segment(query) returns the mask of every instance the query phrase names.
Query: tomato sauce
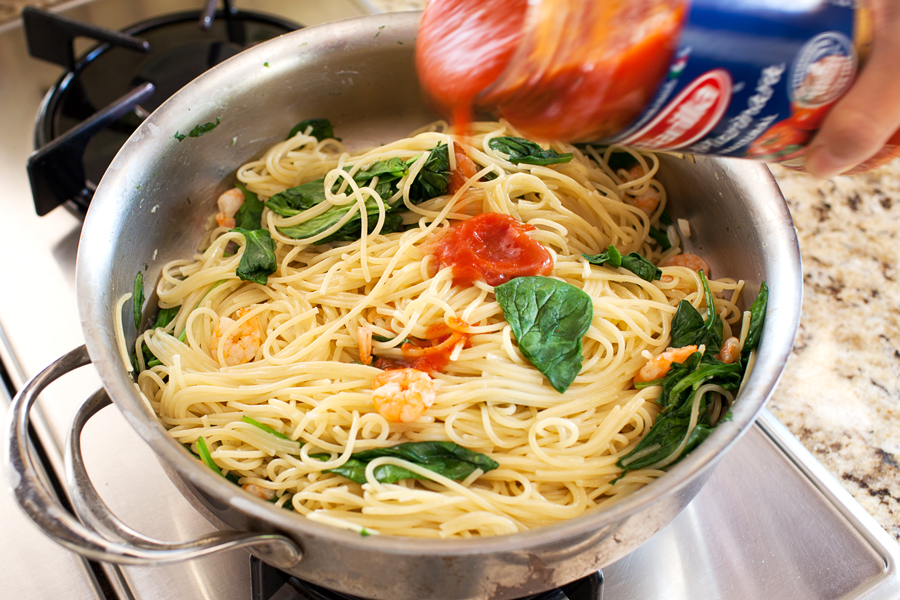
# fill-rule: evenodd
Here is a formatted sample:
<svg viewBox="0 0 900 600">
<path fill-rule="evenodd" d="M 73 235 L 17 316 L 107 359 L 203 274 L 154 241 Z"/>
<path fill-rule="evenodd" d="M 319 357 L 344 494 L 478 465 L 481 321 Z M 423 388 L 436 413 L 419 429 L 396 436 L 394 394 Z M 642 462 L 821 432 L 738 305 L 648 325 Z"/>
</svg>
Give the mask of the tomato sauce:
<svg viewBox="0 0 900 600">
<path fill-rule="evenodd" d="M 489 285 L 496 286 L 516 277 L 550 274 L 553 266 L 552 254 L 538 242 L 529 237 L 526 232 L 534 230 L 533 226 L 521 223 L 510 216 L 498 213 L 485 213 L 476 216 L 455 227 L 437 244 L 434 253 L 443 266 L 452 267 L 455 285 L 470 285 L 477 280 L 485 280 Z"/>
<path fill-rule="evenodd" d="M 389 370 L 405 368 L 413 368 L 424 372 L 441 371 L 449 364 L 450 357 L 457 346 L 462 342 L 466 348 L 469 344 L 468 324 L 458 318 L 451 318 L 449 325 L 443 322 L 431 325 L 426 329 L 425 340 L 415 340 L 405 343 L 400 347 L 404 358 L 377 358 L 372 366 L 384 370 Z"/>
<path fill-rule="evenodd" d="M 530 58 L 534 64 L 515 64 L 518 77 L 501 80 L 524 36 L 527 0 L 431 0 L 424 14 L 416 49 L 418 74 L 425 90 L 442 110 L 457 121 L 469 118 L 472 105 L 492 105 L 516 127 L 533 136 L 570 141 L 603 138 L 622 130 L 641 113 L 665 76 L 675 50 L 684 15 L 684 9 L 675 9 L 647 22 L 645 13 L 629 13 L 626 2 L 612 3 L 607 11 L 618 16 L 614 24 L 602 23 L 590 30 L 596 39 L 584 39 L 585 48 L 608 46 L 614 51 L 599 52 L 595 58 L 588 58 L 586 53 L 574 52 L 554 57 L 555 62 L 548 68 L 538 50 Z"/>
<path fill-rule="evenodd" d="M 471 107 L 477 96 L 497 79 L 509 62 L 522 36 L 528 0 L 432 0 L 424 13 L 416 44 L 417 68 L 420 81 L 441 110 L 458 121 L 468 121 L 471 116 Z"/>
</svg>

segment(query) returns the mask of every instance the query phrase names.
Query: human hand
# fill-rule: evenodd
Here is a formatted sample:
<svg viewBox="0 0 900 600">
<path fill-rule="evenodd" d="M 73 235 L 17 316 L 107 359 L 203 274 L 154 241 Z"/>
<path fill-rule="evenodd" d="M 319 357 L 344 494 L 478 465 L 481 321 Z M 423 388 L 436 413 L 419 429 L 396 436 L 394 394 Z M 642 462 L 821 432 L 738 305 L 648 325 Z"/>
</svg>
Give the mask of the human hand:
<svg viewBox="0 0 900 600">
<path fill-rule="evenodd" d="M 809 147 L 806 164 L 807 171 L 820 178 L 830 178 L 849 170 L 872 157 L 888 143 L 900 144 L 900 0 L 868 0 L 872 11 L 873 35 L 873 51 L 859 76 L 845 96 L 831 110 Z"/>
</svg>

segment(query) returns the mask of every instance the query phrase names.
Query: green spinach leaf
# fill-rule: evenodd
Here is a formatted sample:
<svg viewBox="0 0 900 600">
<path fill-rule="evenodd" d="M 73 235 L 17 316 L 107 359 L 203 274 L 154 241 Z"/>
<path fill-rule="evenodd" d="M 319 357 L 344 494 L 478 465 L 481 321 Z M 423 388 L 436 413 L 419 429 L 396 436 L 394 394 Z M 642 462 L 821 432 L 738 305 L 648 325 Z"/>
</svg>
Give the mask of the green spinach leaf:
<svg viewBox="0 0 900 600">
<path fill-rule="evenodd" d="M 494 288 L 495 296 L 504 312 L 505 317 L 518 341 L 518 345 L 524 356 L 547 377 L 554 388 L 561 393 L 567 389 L 581 370 L 582 360 L 582 338 L 590 326 L 593 316 L 593 305 L 590 296 L 582 290 L 570 284 L 546 277 L 517 277 Z"/>
<path fill-rule="evenodd" d="M 275 244 L 269 232 L 265 229 L 251 230 L 236 228 L 231 230 L 242 234 L 245 239 L 245 248 L 237 269 L 236 273 L 242 280 L 255 282 L 261 285 L 266 285 L 268 276 L 274 273 L 277 269 L 275 254 Z"/>
<path fill-rule="evenodd" d="M 410 198 L 415 204 L 446 193 L 450 178 L 447 144 L 436 147 L 431 151 L 425 163 L 410 187 Z M 354 174 L 354 180 L 361 187 L 372 187 L 385 203 L 398 192 L 398 182 L 409 173 L 409 168 L 419 157 L 404 161 L 396 157 L 385 161 L 378 161 Z M 279 215 L 287 217 L 293 216 L 325 200 L 324 177 L 295 187 L 275 195 L 266 202 L 266 206 Z M 295 239 L 305 239 L 319 234 L 335 225 L 349 212 L 357 210 L 356 205 L 351 203 L 343 206 L 333 206 L 324 213 L 297 225 L 278 229 L 282 234 Z M 320 244 L 338 241 L 356 241 L 362 234 L 362 217 L 357 213 L 339 231 L 316 242 Z M 402 201 L 398 199 L 386 206 L 388 213 L 380 233 L 391 233 L 402 230 L 402 217 L 391 212 L 402 208 Z M 376 201 L 370 198 L 366 203 L 368 234 L 374 230 L 379 210 Z M 341 185 L 338 181 L 332 189 L 335 194 Z M 377 176 L 377 183 L 372 184 Z"/>
<path fill-rule="evenodd" d="M 284 434 L 279 432 L 268 426 L 248 416 L 242 416 L 242 421 L 255 426 L 263 431 L 272 435 L 280 439 L 296 443 L 300 446 L 302 446 L 303 442 L 295 440 Z"/>
<path fill-rule="evenodd" d="M 664 459 L 674 452 L 681 443 L 690 424 L 690 410 L 685 413 L 671 413 L 659 415 L 652 428 L 631 452 L 617 461 L 617 466 L 625 470 L 622 475 L 631 470 L 636 470 L 648 467 Z M 692 430 L 685 447 L 677 460 L 673 461 L 669 466 L 675 464 L 694 449 L 709 436 L 714 428 L 707 423 L 698 423 Z M 707 410 L 705 397 L 699 409 L 701 414 L 705 414 Z M 651 447 L 657 447 L 651 452 L 640 456 L 641 454 Z"/>
<path fill-rule="evenodd" d="M 215 129 L 220 123 L 220 118 L 217 118 L 215 123 L 209 122 L 195 126 L 187 135 L 181 134 L 177 132 L 174 136 L 180 143 L 182 141 L 187 137 L 197 138 Z"/>
<path fill-rule="evenodd" d="M 569 162 L 574 156 L 570 153 L 559 154 L 554 149 L 546 150 L 534 142 L 523 138 L 502 136 L 493 138 L 489 142 L 489 147 L 498 152 L 508 155 L 509 162 L 516 164 L 545 165 L 557 164 Z"/>
<path fill-rule="evenodd" d="M 660 215 L 659 219 L 659 223 L 664 226 L 667 227 L 673 224 L 673 222 L 668 208 L 670 207 L 666 206 Z"/>
<path fill-rule="evenodd" d="M 249 191 L 242 183 L 239 182 L 234 185 L 244 194 L 244 202 L 235 213 L 235 219 L 236 227 L 247 230 L 257 230 L 261 228 L 261 217 L 265 204 L 259 200 L 257 194 Z"/>
<path fill-rule="evenodd" d="M 432 149 L 425 163 L 410 186 L 410 200 L 415 204 L 446 194 L 452 177 L 449 165 L 449 148 L 447 144 L 441 144 Z M 412 159 L 407 165 L 414 163 L 416 159 Z"/>
<path fill-rule="evenodd" d="M 143 277 L 142 272 L 139 271 L 136 275 L 133 288 L 133 316 L 135 327 L 137 332 L 140 332 L 140 327 L 142 316 L 142 308 L 145 300 L 145 296 L 143 282 Z"/>
<path fill-rule="evenodd" d="M 293 216 L 324 201 L 326 197 L 324 186 L 324 178 L 320 178 L 286 190 L 271 197 L 265 202 L 265 206 L 277 214 L 286 217 Z"/>
<path fill-rule="evenodd" d="M 313 118 L 304 120 L 295 125 L 290 131 L 286 139 L 290 139 L 298 133 L 305 133 L 308 127 L 312 129 L 309 133 L 319 141 L 326 139 L 332 139 L 341 140 L 334 136 L 333 127 L 329 119 L 323 118 Z"/>
<path fill-rule="evenodd" d="M 721 319 L 715 311 L 715 302 L 705 277 L 701 271 L 700 276 L 704 289 L 708 310 L 706 319 L 686 300 L 681 301 L 672 322 L 671 347 L 678 348 L 691 345 L 705 345 L 707 353 L 714 354 L 718 352 L 723 340 L 723 325 Z"/>
<path fill-rule="evenodd" d="M 232 473 L 225 475 L 211 457 L 210 451 L 203 437 L 202 436 L 197 439 L 196 445 L 197 447 L 197 452 L 194 452 L 188 444 L 184 444 L 190 452 L 196 456 L 213 471 L 219 475 L 227 479 L 233 483 L 238 484 L 238 478 Z"/>
<path fill-rule="evenodd" d="M 455 481 L 462 481 L 477 469 L 487 472 L 500 466 L 488 456 L 468 449 L 451 442 L 407 442 L 392 447 L 369 450 L 354 454 L 343 466 L 322 472 L 342 475 L 360 484 L 365 483 L 365 471 L 369 462 L 379 457 L 393 457 L 411 462 Z M 382 465 L 375 469 L 374 475 L 379 482 L 392 483 L 408 478 L 420 479 L 424 478 L 406 469 L 392 465 Z M 326 461 L 329 455 L 312 455 Z"/>
<path fill-rule="evenodd" d="M 767 306 L 768 292 L 767 284 L 764 280 L 760 286 L 759 292 L 750 309 L 751 317 L 747 335 L 742 350 L 742 360 L 745 362 L 752 350 L 757 347 L 761 336 L 762 329 L 764 324 Z"/>
<path fill-rule="evenodd" d="M 624 256 L 611 244 L 607 251 L 596 255 L 591 255 L 583 254 L 583 256 L 589 263 L 598 265 L 607 264 L 613 268 L 617 268 L 622 267 L 649 282 L 661 279 L 662 271 L 650 261 L 639 254 L 634 252 Z"/>
<path fill-rule="evenodd" d="M 649 231 L 650 237 L 654 239 L 660 246 L 664 250 L 669 250 L 672 246 L 667 234 L 666 231 L 660 230 L 653 226 L 650 226 Z"/>
</svg>

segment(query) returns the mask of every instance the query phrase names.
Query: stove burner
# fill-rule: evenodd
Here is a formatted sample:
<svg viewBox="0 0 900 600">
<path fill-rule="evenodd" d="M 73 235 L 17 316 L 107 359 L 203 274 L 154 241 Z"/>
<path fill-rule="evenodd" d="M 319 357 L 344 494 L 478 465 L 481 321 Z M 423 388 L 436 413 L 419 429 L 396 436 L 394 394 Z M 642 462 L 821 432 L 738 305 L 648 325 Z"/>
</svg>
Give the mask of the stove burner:
<svg viewBox="0 0 900 600">
<path fill-rule="evenodd" d="M 250 558 L 252 600 L 361 600 L 354 597 L 326 589 L 301 580 L 266 564 L 255 557 Z M 588 576 L 559 588 L 524 598 L 519 600 L 603 600 L 603 573 L 599 571 Z"/>
<path fill-rule="evenodd" d="M 69 69 L 44 98 L 36 124 L 35 145 L 39 149 L 29 160 L 29 172 L 37 213 L 42 216 L 62 203 L 80 213 L 86 211 L 96 185 L 119 149 L 147 116 L 175 92 L 205 71 L 250 46 L 299 28 L 297 24 L 276 17 L 234 10 L 227 1 L 224 10 L 214 11 L 216 1 L 208 1 L 205 10 L 172 14 L 137 24 L 119 33 L 83 24 L 29 7 L 23 13 L 30 51 L 33 56 L 61 64 Z M 72 52 L 72 38 L 78 35 L 91 37 L 105 43 L 96 47 L 75 63 Z M 134 90 L 150 83 L 155 91 L 143 94 L 135 101 Z M 116 115 L 115 119 L 106 118 L 91 122 L 105 109 Z M 64 143 L 51 144 L 54 139 Z"/>
</svg>

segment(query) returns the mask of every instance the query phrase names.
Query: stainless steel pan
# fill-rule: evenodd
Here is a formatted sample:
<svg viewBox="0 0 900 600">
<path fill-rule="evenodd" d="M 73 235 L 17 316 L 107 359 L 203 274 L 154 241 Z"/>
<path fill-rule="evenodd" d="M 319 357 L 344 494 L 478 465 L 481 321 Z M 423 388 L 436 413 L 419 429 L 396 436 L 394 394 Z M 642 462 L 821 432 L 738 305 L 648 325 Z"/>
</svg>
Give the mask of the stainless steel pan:
<svg viewBox="0 0 900 600">
<path fill-rule="evenodd" d="M 764 166 L 748 162 L 699 158 L 694 162 L 664 156 L 661 178 L 670 195 L 673 214 L 691 220 L 694 243 L 717 274 L 745 279 L 751 296 L 765 279 L 772 293 L 758 361 L 735 407 L 733 420 L 720 425 L 711 437 L 670 472 L 613 507 L 550 527 L 505 537 L 442 541 L 359 535 L 307 520 L 251 497 L 198 462 L 163 429 L 139 396 L 119 352 L 114 327 L 116 300 L 132 289 L 134 275 L 149 265 L 145 278 L 152 285 L 165 262 L 193 253 L 203 234 L 204 223 L 236 167 L 262 153 L 301 118 L 330 117 L 343 139 L 355 148 L 391 141 L 434 119 L 419 95 L 412 56 L 419 15 L 406 13 L 356 19 L 295 32 L 250 49 L 198 78 L 170 99 L 147 120 L 122 149 L 101 181 L 84 224 L 77 265 L 79 308 L 87 346 L 61 359 L 27 385 L 11 409 L 8 478 L 21 505 L 43 530 L 69 548 L 95 559 L 135 564 L 180 560 L 238 545 L 304 579 L 349 594 L 384 599 L 517 598 L 555 587 L 609 564 L 639 546 L 672 519 L 699 490 L 722 455 L 749 426 L 773 390 L 790 351 L 800 314 L 801 274 L 798 246 L 789 213 L 775 182 Z M 223 533 L 201 540 L 171 544 L 149 539 L 119 523 L 99 501 L 81 465 L 77 442 L 82 424 L 106 399 L 102 390 L 87 403 L 76 419 L 68 452 L 69 477 L 81 523 L 54 504 L 32 470 L 26 447 L 27 410 L 40 390 L 57 376 L 93 361 L 112 400 L 156 453 L 170 478 Z M 212 133 L 178 142 L 173 135 L 217 118 L 222 122 Z M 132 342 L 136 333 L 126 318 L 126 337 Z"/>
</svg>

